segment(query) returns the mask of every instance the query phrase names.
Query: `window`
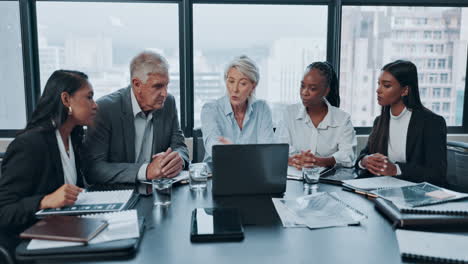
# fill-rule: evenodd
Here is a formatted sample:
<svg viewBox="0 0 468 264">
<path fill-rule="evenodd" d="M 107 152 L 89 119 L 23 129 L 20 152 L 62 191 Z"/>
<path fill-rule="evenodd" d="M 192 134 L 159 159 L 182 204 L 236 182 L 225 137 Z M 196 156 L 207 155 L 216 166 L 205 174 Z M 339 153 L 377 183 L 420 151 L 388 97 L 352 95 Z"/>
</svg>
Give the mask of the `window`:
<svg viewBox="0 0 468 264">
<path fill-rule="evenodd" d="M 428 65 L 427 65 L 429 69 L 434 69 L 435 67 L 436 59 L 429 59 L 428 61 Z"/>
<path fill-rule="evenodd" d="M 396 17 L 394 21 L 395 21 L 395 25 L 404 25 L 405 23 L 405 18 L 403 17 Z"/>
<path fill-rule="evenodd" d="M 444 49 L 444 48 L 443 44 L 439 44 L 435 45 L 435 52 L 438 53 L 443 53 Z"/>
<path fill-rule="evenodd" d="M 202 107 L 206 102 L 219 98 L 226 94 L 224 75 L 225 66 L 235 57 L 242 55 L 247 55 L 256 62 L 260 70 L 260 80 L 255 90 L 255 96 L 268 102 L 272 110 L 274 123 L 278 120 L 285 105 L 300 102 L 299 90 L 302 74 L 306 66 L 315 61 L 322 61 L 326 59 L 327 17 L 327 6 L 309 6 L 217 4 L 195 4 L 193 8 L 194 64 L 194 127 L 200 127 L 200 115 Z M 208 77 L 210 85 L 206 85 Z M 212 34 L 219 31 L 221 34 Z"/>
<path fill-rule="evenodd" d="M 436 98 L 440 98 L 441 96 L 441 89 L 439 88 L 433 88 L 433 97 Z"/>
<path fill-rule="evenodd" d="M 448 83 L 448 75 L 447 73 L 444 73 L 440 74 L 440 82 L 444 84 L 447 83 Z"/>
<path fill-rule="evenodd" d="M 424 39 L 428 39 L 432 37 L 432 31 L 424 31 Z"/>
<path fill-rule="evenodd" d="M 95 99 L 129 85 L 130 81 L 129 64 L 133 57 L 145 49 L 155 51 L 165 56 L 170 65 L 170 77 L 169 92 L 175 96 L 179 108 L 179 83 L 179 45 L 178 8 L 177 4 L 117 3 L 68 2 L 37 2 L 37 13 L 41 86 L 42 90 L 52 71 L 62 68 L 84 71 L 88 76 L 95 91 Z M 86 20 L 82 15 L 86 13 Z"/>
<path fill-rule="evenodd" d="M 438 102 L 434 103 L 432 103 L 432 111 L 436 113 L 439 113 L 440 111 L 440 103 Z"/>
<path fill-rule="evenodd" d="M 440 88 L 436 88 L 432 89 L 432 97 L 436 98 L 440 98 Z"/>
<path fill-rule="evenodd" d="M 437 83 L 437 76 L 439 75 L 432 73 L 430 74 L 429 75 L 429 83 L 432 84 Z"/>
<path fill-rule="evenodd" d="M 451 97 L 451 88 L 444 88 L 443 91 L 443 97 L 446 98 Z"/>
<path fill-rule="evenodd" d="M 425 45 L 425 52 L 428 53 L 433 53 L 434 51 L 434 45 L 432 44 L 427 44 L 429 45 Z"/>
<path fill-rule="evenodd" d="M 442 106 L 442 111 L 445 113 L 450 111 L 450 103 L 446 102 L 444 102 Z"/>
<path fill-rule="evenodd" d="M 424 83 L 425 81 L 425 75 L 422 73 L 418 73 L 418 82 L 420 83 Z"/>
<path fill-rule="evenodd" d="M 445 68 L 446 60 L 447 59 L 438 59 L 438 67 L 439 69 L 443 69 Z"/>
<path fill-rule="evenodd" d="M 420 91 L 420 96 L 422 97 L 426 97 L 427 95 L 427 88 L 423 87 L 425 88 L 421 88 Z"/>
<path fill-rule="evenodd" d="M 345 57 L 347 64 L 340 63 L 340 74 L 345 73 L 348 78 L 344 81 L 340 79 L 340 93 L 342 97 L 342 109 L 350 114 L 353 124 L 360 124 L 361 120 L 365 120 L 366 126 L 372 126 L 374 118 L 381 112 L 374 92 L 368 97 L 362 96 L 365 91 L 374 91 L 382 66 L 398 59 L 410 60 L 416 64 L 418 72 L 419 86 L 421 97 L 426 99 L 426 108 L 432 109 L 432 103 L 438 103 L 440 109 L 442 100 L 446 101 L 450 97 L 450 108 L 446 115 L 451 118 L 447 120 L 447 125 L 452 126 L 458 124 L 456 120 L 462 120 L 463 108 L 459 111 L 458 104 L 463 104 L 463 98 L 459 100 L 455 98 L 452 91 L 459 90 L 464 91 L 465 84 L 467 51 L 465 44 L 457 43 L 467 43 L 468 39 L 465 28 L 468 28 L 468 8 L 450 7 L 428 7 L 414 6 L 410 7 L 400 6 L 352 6 L 344 5 L 342 9 L 341 50 L 341 63 Z M 353 104 L 367 106 L 368 111 L 364 112 L 352 108 Z M 365 29 L 357 27 L 365 20 L 370 26 Z M 362 80 L 362 76 L 368 76 L 369 80 L 366 84 Z M 448 25 L 447 22 L 453 20 L 457 21 Z M 451 89 L 447 93 L 443 88 Z M 396 34 L 402 38 L 395 39 Z M 343 48 L 345 42 L 348 49 Z M 404 48 L 399 47 L 404 44 Z"/>
<path fill-rule="evenodd" d="M 26 109 L 24 87 L 23 62 L 23 57 L 22 53 L 20 20 L 19 7 L 18 1 L 0 1 L 0 48 L 1 52 L 0 67 L 0 79 L 3 83 L 0 87 L 0 119 L 0 129 L 21 129 L 25 127 L 26 123 Z"/>
</svg>

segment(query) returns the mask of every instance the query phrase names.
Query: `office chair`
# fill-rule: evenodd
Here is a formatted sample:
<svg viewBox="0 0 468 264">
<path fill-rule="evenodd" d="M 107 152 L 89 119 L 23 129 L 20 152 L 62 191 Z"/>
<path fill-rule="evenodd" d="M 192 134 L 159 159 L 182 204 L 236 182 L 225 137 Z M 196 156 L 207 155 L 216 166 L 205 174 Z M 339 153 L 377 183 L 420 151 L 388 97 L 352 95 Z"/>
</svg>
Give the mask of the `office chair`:
<svg viewBox="0 0 468 264">
<path fill-rule="evenodd" d="M 468 192 L 468 153 L 455 152 L 455 166 L 456 178 L 457 186 L 460 190 L 464 192 Z"/>
<path fill-rule="evenodd" d="M 447 181 L 449 185 L 449 188 L 459 191 L 464 192 L 468 192 L 468 144 L 462 142 L 450 141 L 447 144 L 447 159 L 448 163 L 447 172 Z"/>
<path fill-rule="evenodd" d="M 0 152 L 0 179 L 1 177 L 1 169 L 2 161 L 5 155 L 5 153 L 4 152 Z"/>
<path fill-rule="evenodd" d="M 13 258 L 12 258 L 10 254 L 4 247 L 0 246 L 0 263 L 11 264 L 15 264 L 15 262 Z"/>
<path fill-rule="evenodd" d="M 203 161 L 205 153 L 205 150 L 203 141 L 202 130 L 199 128 L 197 128 L 193 130 L 193 156 L 192 163 L 201 162 Z"/>
</svg>

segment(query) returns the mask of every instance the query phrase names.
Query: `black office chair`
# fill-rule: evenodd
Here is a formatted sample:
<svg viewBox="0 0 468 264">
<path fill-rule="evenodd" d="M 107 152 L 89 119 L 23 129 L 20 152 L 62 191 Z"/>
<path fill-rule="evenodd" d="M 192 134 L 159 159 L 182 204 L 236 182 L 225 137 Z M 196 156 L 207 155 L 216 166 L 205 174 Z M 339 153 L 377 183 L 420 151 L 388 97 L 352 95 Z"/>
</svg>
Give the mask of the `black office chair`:
<svg viewBox="0 0 468 264">
<path fill-rule="evenodd" d="M 447 144 L 447 159 L 448 163 L 447 174 L 447 179 L 448 187 L 455 190 L 463 192 L 468 192 L 468 144 L 466 143 L 454 141 L 448 141 Z"/>
<path fill-rule="evenodd" d="M 0 179 L 1 177 L 1 169 L 2 161 L 5 155 L 5 153 L 4 152 L 0 152 Z"/>
<path fill-rule="evenodd" d="M 13 258 L 12 258 L 10 254 L 5 248 L 0 246 L 0 263 L 11 264 L 15 264 L 15 262 Z"/>
<path fill-rule="evenodd" d="M 205 150 L 203 141 L 202 130 L 199 128 L 197 128 L 193 130 L 193 154 L 192 163 L 201 162 L 203 161 L 205 153 Z"/>
</svg>

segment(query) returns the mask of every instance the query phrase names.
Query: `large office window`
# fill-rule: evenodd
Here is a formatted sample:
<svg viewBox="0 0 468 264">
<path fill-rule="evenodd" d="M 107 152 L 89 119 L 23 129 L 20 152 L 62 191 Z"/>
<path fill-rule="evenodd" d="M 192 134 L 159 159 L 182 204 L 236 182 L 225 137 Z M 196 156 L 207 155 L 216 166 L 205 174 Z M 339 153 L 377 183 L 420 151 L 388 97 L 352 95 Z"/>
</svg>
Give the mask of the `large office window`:
<svg viewBox="0 0 468 264">
<path fill-rule="evenodd" d="M 166 57 L 170 65 L 170 76 L 169 93 L 174 94 L 178 107 L 180 103 L 179 44 L 178 4 L 146 3 L 103 3 L 81 2 L 47 2 L 37 2 L 37 14 L 41 86 L 43 90 L 47 80 L 52 72 L 57 69 L 70 69 L 83 71 L 88 75 L 95 91 L 95 99 L 110 93 L 130 84 L 129 62 L 138 53 L 144 50 L 156 51 Z"/>
<path fill-rule="evenodd" d="M 19 1 L 0 1 L 0 48 L 1 52 L 0 61 L 0 79 L 2 83 L 0 86 L 0 129 L 21 129 L 25 127 L 26 123 L 26 110 L 24 84 L 22 47 L 21 42 L 21 34 L 19 8 Z"/>
<path fill-rule="evenodd" d="M 385 64 L 398 59 L 405 59 L 414 62 L 418 68 L 419 77 L 419 86 L 425 106 L 446 118 L 447 126 L 460 126 L 463 115 L 463 96 L 465 87 L 467 60 L 468 26 L 468 8 L 428 7 L 343 6 L 341 43 L 340 93 L 342 97 L 342 108 L 351 114 L 353 124 L 357 126 L 371 126 L 374 119 L 380 112 L 380 107 L 377 103 L 376 96 L 377 80 L 381 69 Z M 445 101 L 444 107 L 439 106 Z M 369 78 L 363 80 L 363 75 Z M 441 88 L 444 92 L 441 97 Z"/>
<path fill-rule="evenodd" d="M 200 126 L 200 113 L 204 103 L 218 98 L 226 94 L 225 82 L 223 78 L 225 66 L 235 57 L 241 55 L 247 55 L 257 63 L 260 69 L 260 80 L 256 89 L 256 97 L 267 101 L 272 109 L 274 121 L 278 120 L 280 112 L 285 104 L 300 103 L 299 90 L 301 78 L 306 66 L 314 61 L 322 61 L 326 59 L 327 17 L 327 6 L 311 6 L 259 5 L 204 4 L 195 4 L 193 8 L 194 64 L 194 112 L 195 128 Z"/>
</svg>

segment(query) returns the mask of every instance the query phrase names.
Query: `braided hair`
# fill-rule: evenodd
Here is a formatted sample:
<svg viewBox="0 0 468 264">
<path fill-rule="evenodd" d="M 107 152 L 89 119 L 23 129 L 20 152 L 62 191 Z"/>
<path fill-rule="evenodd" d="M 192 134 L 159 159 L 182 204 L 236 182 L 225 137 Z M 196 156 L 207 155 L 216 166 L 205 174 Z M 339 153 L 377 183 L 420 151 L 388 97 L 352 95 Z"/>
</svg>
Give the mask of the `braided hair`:
<svg viewBox="0 0 468 264">
<path fill-rule="evenodd" d="M 326 97 L 328 101 L 332 106 L 339 107 L 340 103 L 339 89 L 339 84 L 336 72 L 335 71 L 330 63 L 326 61 L 322 62 L 314 62 L 308 66 L 307 65 L 306 72 L 307 73 L 311 71 L 311 70 L 315 69 L 319 70 L 320 74 L 325 77 L 326 83 L 326 87 L 330 87 L 330 91 Z"/>
</svg>

